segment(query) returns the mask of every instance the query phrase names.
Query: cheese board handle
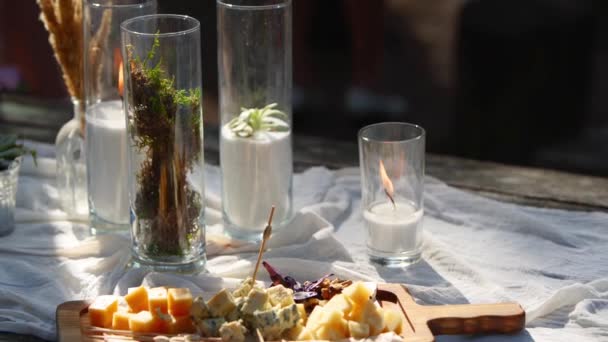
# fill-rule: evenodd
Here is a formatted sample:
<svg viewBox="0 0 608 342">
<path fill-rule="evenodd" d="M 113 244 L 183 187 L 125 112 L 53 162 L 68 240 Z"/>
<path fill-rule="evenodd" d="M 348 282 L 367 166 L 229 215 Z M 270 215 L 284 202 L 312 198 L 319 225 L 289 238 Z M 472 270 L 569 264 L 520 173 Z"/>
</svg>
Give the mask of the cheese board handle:
<svg viewBox="0 0 608 342">
<path fill-rule="evenodd" d="M 486 334 L 490 333 L 511 334 L 521 331 L 525 325 L 525 312 L 519 304 L 515 303 L 501 303 L 497 304 L 476 304 L 454 305 L 430 306 L 422 306 L 428 319 L 427 324 L 434 335 L 475 334 Z"/>
</svg>

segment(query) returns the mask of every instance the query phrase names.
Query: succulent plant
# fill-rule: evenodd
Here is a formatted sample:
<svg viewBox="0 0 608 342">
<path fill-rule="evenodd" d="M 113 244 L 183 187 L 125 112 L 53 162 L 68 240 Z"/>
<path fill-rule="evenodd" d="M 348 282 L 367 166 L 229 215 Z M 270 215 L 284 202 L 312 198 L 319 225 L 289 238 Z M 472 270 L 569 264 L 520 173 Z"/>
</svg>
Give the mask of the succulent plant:
<svg viewBox="0 0 608 342">
<path fill-rule="evenodd" d="M 30 154 L 34 159 L 35 164 L 36 162 L 36 151 L 27 148 L 17 142 L 18 138 L 17 135 L 11 134 L 4 135 L 0 134 L 0 171 L 7 170 L 15 159 L 21 156 L 26 154 Z"/>
<path fill-rule="evenodd" d="M 241 108 L 241 113 L 229 122 L 228 126 L 233 133 L 240 137 L 252 137 L 257 131 L 276 132 L 284 132 L 289 131 L 288 116 L 283 112 L 275 108 L 277 107 L 277 103 L 273 103 L 261 108 Z"/>
</svg>

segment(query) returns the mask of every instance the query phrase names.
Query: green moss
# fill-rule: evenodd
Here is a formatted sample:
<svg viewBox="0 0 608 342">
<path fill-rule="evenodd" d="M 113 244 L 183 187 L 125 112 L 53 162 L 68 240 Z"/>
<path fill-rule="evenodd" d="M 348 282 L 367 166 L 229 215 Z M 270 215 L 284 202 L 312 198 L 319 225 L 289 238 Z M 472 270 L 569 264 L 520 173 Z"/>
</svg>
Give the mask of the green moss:
<svg viewBox="0 0 608 342">
<path fill-rule="evenodd" d="M 189 89 L 176 89 L 173 77 L 167 74 L 161 59 L 157 57 L 157 50 L 161 47 L 157 36 L 152 47 L 144 59 L 129 54 L 131 88 L 128 92 L 131 116 L 131 138 L 135 146 L 145 157 L 136 176 L 138 192 L 135 199 L 134 210 L 138 220 L 139 241 L 144 244 L 143 248 L 149 256 L 166 257 L 181 257 L 190 248 L 192 241 L 199 239 L 202 233 L 198 223 L 202 205 L 201 196 L 188 185 L 186 178 L 202 154 L 201 127 L 201 88 Z M 180 145 L 176 145 L 176 130 L 180 135 Z"/>
</svg>

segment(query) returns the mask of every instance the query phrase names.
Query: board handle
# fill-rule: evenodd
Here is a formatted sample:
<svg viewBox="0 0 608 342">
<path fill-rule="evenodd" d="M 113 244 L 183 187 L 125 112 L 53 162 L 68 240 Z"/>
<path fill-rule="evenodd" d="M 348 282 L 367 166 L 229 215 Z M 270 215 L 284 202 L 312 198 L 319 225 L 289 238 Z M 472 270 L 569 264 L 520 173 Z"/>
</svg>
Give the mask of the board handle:
<svg viewBox="0 0 608 342">
<path fill-rule="evenodd" d="M 455 305 L 431 306 L 423 306 L 427 312 L 428 322 L 428 326 L 434 335 L 475 334 L 484 334 L 493 333 L 510 334 L 519 332 L 525 327 L 525 312 L 519 304 L 515 303 L 501 303 L 499 304 L 477 304 Z"/>
</svg>

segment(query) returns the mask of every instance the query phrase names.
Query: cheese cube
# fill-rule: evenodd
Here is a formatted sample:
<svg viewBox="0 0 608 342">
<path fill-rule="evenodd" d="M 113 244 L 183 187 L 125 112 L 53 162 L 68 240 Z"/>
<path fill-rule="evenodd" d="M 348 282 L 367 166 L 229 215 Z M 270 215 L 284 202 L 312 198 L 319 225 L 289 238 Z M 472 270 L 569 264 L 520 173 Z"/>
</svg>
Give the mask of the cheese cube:
<svg viewBox="0 0 608 342">
<path fill-rule="evenodd" d="M 89 307 L 88 309 L 91 325 L 99 327 L 108 328 L 112 328 L 112 324 L 113 314 L 117 311 L 118 305 L 118 297 L 110 295 L 104 295 L 97 297 Z"/>
<path fill-rule="evenodd" d="M 282 322 L 279 314 L 279 310 L 275 310 L 271 309 L 266 311 L 258 311 L 254 312 L 253 317 L 253 327 L 258 328 L 266 340 L 271 340 L 278 339 L 282 332 Z"/>
<path fill-rule="evenodd" d="M 188 314 L 184 316 L 171 316 L 171 320 L 167 325 L 167 333 L 171 334 L 196 333 L 195 327 L 191 318 Z"/>
<path fill-rule="evenodd" d="M 402 320 L 402 314 L 394 310 L 385 309 L 384 312 L 385 327 L 384 331 L 389 332 L 394 332 L 397 334 L 401 334 L 403 321 Z"/>
<path fill-rule="evenodd" d="M 285 288 L 283 285 L 275 285 L 277 286 L 270 287 L 267 291 L 270 303 L 273 306 L 279 305 L 281 307 L 286 307 L 295 304 L 293 297 L 293 290 Z"/>
<path fill-rule="evenodd" d="M 298 341 L 309 340 L 313 340 L 315 339 L 315 335 L 307 328 L 304 328 L 300 333 L 296 339 L 293 340 Z"/>
<path fill-rule="evenodd" d="M 246 302 L 246 298 L 244 297 L 236 297 L 235 300 L 235 309 L 234 309 L 224 317 L 228 322 L 237 321 L 241 319 L 242 313 L 242 309 L 243 307 Z"/>
<path fill-rule="evenodd" d="M 360 322 L 368 324 L 370 328 L 370 336 L 374 336 L 379 334 L 383 331 L 385 326 L 384 317 L 384 310 L 376 305 L 374 301 L 369 300 L 365 305 L 361 314 L 361 318 Z"/>
<path fill-rule="evenodd" d="M 204 338 L 205 337 L 219 337 L 219 330 L 222 325 L 227 322 L 222 318 L 208 318 L 210 319 L 205 319 L 197 323 L 197 328 L 198 332 L 202 334 Z"/>
<path fill-rule="evenodd" d="M 118 311 L 113 314 L 112 325 L 112 329 L 119 330 L 129 330 L 129 320 L 131 316 L 133 313 L 126 312 L 122 311 Z"/>
<path fill-rule="evenodd" d="M 316 331 L 315 335 L 317 339 L 322 340 L 328 340 L 333 341 L 345 339 L 347 337 L 345 331 L 341 330 L 334 329 L 328 326 L 322 325 Z"/>
<path fill-rule="evenodd" d="M 304 326 L 300 324 L 295 325 L 295 326 L 288 329 L 283 332 L 283 338 L 290 341 L 294 341 L 298 340 L 298 336 L 301 334 L 304 329 Z"/>
<path fill-rule="evenodd" d="M 362 282 L 355 282 L 343 290 L 342 293 L 347 297 L 355 304 L 363 304 L 372 299 L 374 295 L 372 290 Z"/>
<path fill-rule="evenodd" d="M 229 322 L 225 323 L 220 327 L 219 332 L 220 336 L 224 342 L 241 342 L 245 341 L 245 334 L 247 333 L 247 329 L 238 321 Z"/>
<path fill-rule="evenodd" d="M 161 313 L 166 314 L 168 313 L 167 295 L 167 291 L 165 287 L 157 287 L 149 289 L 148 294 L 148 311 L 156 315 L 159 309 Z"/>
<path fill-rule="evenodd" d="M 170 288 L 168 291 L 168 311 L 171 315 L 178 316 L 189 315 L 192 306 L 193 300 L 191 292 L 188 288 Z"/>
<path fill-rule="evenodd" d="M 348 328 L 350 337 L 361 339 L 366 338 L 370 336 L 370 332 L 369 325 L 364 323 L 361 323 L 353 321 L 348 321 Z"/>
<path fill-rule="evenodd" d="M 128 294 L 124 297 L 131 311 L 135 313 L 149 309 L 147 289 L 141 285 L 140 287 L 130 288 L 128 290 Z"/>
<path fill-rule="evenodd" d="M 250 276 L 240 283 L 238 288 L 234 290 L 232 294 L 233 294 L 234 297 L 243 297 L 248 295 L 248 294 L 252 289 L 254 287 L 253 280 Z"/>
<path fill-rule="evenodd" d="M 324 307 L 324 309 L 328 309 L 339 310 L 345 315 L 351 311 L 353 306 L 353 305 L 348 297 L 347 297 L 343 294 L 337 294 L 339 295 L 335 295 L 332 299 L 330 299 Z"/>
<path fill-rule="evenodd" d="M 300 319 L 300 323 L 303 325 L 305 325 L 307 320 L 307 313 L 304 304 L 300 303 L 299 302 L 296 306 L 299 313 Z"/>
<path fill-rule="evenodd" d="M 140 311 L 139 313 L 131 315 L 129 321 L 129 330 L 135 332 L 144 333 L 159 332 L 160 324 L 158 318 L 156 318 L 148 311 Z"/>
<path fill-rule="evenodd" d="M 320 323 L 321 318 L 323 317 L 324 313 L 323 307 L 319 306 L 316 306 L 308 317 L 306 327 L 307 328 L 312 331 L 315 331 L 318 326 Z"/>
<path fill-rule="evenodd" d="M 323 316 L 319 319 L 320 327 L 326 327 L 331 330 L 339 332 L 341 337 L 342 335 L 346 336 L 348 329 L 347 321 L 343 317 L 343 313 L 338 310 L 328 309 L 324 307 L 324 312 Z M 316 336 L 324 339 L 324 337 Z"/>
<path fill-rule="evenodd" d="M 269 294 L 263 289 L 253 288 L 248 294 L 244 303 L 241 311 L 246 314 L 253 314 L 256 310 L 263 311 L 268 310 L 269 303 L 268 305 Z"/>
<path fill-rule="evenodd" d="M 213 296 L 207 303 L 209 309 L 212 317 L 223 317 L 230 313 L 236 306 L 233 295 L 225 289 L 223 289 Z"/>
<path fill-rule="evenodd" d="M 195 319 L 200 320 L 211 317 L 211 314 L 209 309 L 203 298 L 199 296 L 195 298 L 191 307 L 191 309 L 190 313 Z"/>
<path fill-rule="evenodd" d="M 279 310 L 278 315 L 279 313 L 279 318 L 281 322 L 281 329 L 286 330 L 292 328 L 300 322 L 300 315 L 297 307 L 295 303 L 283 308 Z"/>
</svg>

